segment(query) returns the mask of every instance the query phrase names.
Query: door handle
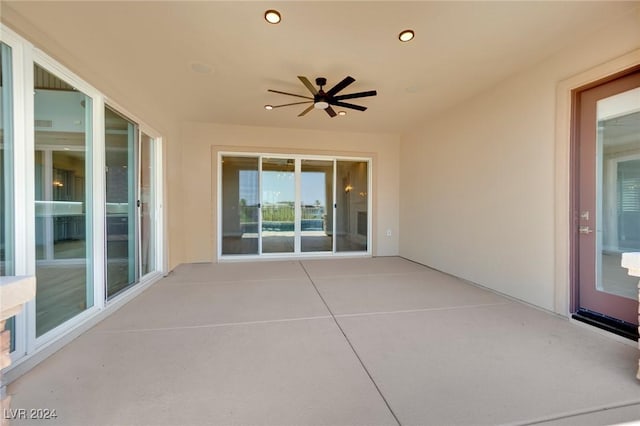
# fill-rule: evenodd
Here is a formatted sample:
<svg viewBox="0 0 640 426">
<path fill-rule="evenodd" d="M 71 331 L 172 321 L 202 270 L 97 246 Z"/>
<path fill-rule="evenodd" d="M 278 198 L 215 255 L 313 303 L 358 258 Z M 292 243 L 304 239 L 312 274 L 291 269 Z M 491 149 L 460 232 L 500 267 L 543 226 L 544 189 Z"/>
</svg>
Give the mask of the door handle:
<svg viewBox="0 0 640 426">
<path fill-rule="evenodd" d="M 590 226 L 585 225 L 583 226 L 579 226 L 578 232 L 581 234 L 589 234 L 593 232 L 593 230 L 588 227 Z"/>
</svg>

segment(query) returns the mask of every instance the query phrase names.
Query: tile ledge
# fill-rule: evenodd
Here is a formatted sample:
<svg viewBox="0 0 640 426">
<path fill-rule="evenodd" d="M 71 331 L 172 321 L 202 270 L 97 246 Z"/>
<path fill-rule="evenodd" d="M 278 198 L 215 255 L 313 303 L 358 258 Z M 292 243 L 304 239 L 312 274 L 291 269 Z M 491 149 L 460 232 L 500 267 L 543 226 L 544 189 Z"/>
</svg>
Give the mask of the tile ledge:
<svg viewBox="0 0 640 426">
<path fill-rule="evenodd" d="M 4 320 L 13 316 L 20 312 L 22 305 L 31 300 L 35 297 L 36 289 L 36 276 L 0 276 L 0 321 Z"/>
</svg>

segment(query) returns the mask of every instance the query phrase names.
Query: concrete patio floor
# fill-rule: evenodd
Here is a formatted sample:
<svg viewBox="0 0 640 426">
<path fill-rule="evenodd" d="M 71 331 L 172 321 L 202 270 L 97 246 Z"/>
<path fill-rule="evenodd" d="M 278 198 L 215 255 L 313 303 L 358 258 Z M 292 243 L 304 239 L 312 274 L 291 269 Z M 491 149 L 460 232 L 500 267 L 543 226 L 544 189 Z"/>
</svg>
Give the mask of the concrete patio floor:
<svg viewBox="0 0 640 426">
<path fill-rule="evenodd" d="M 639 353 L 637 347 L 574 323 L 401 258 L 376 258 L 181 265 L 164 279 L 10 385 L 13 409 L 34 408 L 56 409 L 56 420 L 15 421 L 11 424 L 108 425 L 492 425 L 496 424 L 597 425 L 640 420 L 640 383 L 635 377 Z"/>
</svg>

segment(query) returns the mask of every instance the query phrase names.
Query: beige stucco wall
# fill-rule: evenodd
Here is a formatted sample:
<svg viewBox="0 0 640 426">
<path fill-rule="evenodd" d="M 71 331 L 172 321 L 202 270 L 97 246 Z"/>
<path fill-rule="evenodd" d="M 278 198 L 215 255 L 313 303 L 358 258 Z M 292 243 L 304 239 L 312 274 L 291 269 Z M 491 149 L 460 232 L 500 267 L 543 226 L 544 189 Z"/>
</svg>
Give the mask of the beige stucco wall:
<svg viewBox="0 0 640 426">
<path fill-rule="evenodd" d="M 554 168 L 556 108 L 556 89 L 562 80 L 630 51 L 640 46 L 640 17 L 637 13 L 622 17 L 578 44 L 566 48 L 544 61 L 461 104 L 427 120 L 424 124 L 403 136 L 401 144 L 400 215 L 401 231 L 400 252 L 403 256 L 480 284 L 550 310 L 554 310 L 555 269 L 554 220 L 556 209 L 567 209 L 554 203 L 555 179 Z"/>
<path fill-rule="evenodd" d="M 217 233 L 216 218 L 217 186 L 215 181 L 217 177 L 216 160 L 218 151 L 237 151 L 304 154 L 358 156 L 372 157 L 373 185 L 373 256 L 398 255 L 399 205 L 399 136 L 395 135 L 320 131 L 242 126 L 206 123 L 184 123 L 181 131 L 182 149 L 182 181 L 181 185 L 182 219 L 182 235 L 185 240 L 183 262 L 207 262 L 217 260 Z M 386 234 L 388 229 L 393 233 L 389 238 Z"/>
</svg>

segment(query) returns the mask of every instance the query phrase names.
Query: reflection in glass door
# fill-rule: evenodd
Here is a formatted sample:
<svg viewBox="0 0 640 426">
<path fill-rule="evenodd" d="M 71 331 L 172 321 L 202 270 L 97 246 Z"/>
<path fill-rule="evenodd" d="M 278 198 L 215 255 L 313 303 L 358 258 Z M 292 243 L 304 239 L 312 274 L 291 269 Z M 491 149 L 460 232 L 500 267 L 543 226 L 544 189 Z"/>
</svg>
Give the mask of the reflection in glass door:
<svg viewBox="0 0 640 426">
<path fill-rule="evenodd" d="M 310 160 L 302 159 L 301 165 L 301 252 L 332 252 L 333 246 L 333 161 L 319 160 Z"/>
<path fill-rule="evenodd" d="M 262 220 L 262 253 L 280 253 L 295 252 L 295 208 L 296 204 L 295 183 L 295 163 L 294 159 L 264 158 L 262 162 L 262 204 L 261 208 Z"/>
<path fill-rule="evenodd" d="M 35 159 L 36 271 L 37 284 L 36 297 L 36 336 L 40 336 L 93 305 L 91 231 L 90 222 L 87 218 L 91 213 L 91 167 L 90 156 L 92 141 L 91 124 L 92 99 L 38 65 L 34 66 Z"/>
</svg>

